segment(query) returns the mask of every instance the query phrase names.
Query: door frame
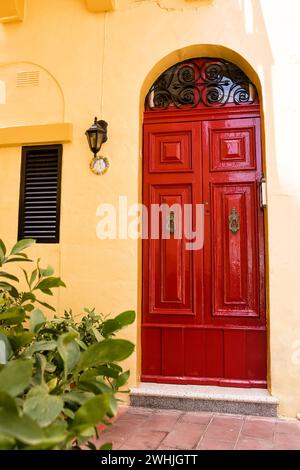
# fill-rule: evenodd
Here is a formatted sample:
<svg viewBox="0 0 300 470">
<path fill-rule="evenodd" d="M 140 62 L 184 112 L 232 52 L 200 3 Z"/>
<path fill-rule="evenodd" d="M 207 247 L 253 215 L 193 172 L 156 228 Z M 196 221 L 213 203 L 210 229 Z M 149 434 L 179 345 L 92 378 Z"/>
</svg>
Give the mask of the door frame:
<svg viewBox="0 0 300 470">
<path fill-rule="evenodd" d="M 176 64 L 180 56 L 180 61 L 187 60 L 196 57 L 220 57 L 233 63 L 239 67 L 249 77 L 257 89 L 258 103 L 250 106 L 239 106 L 227 108 L 216 108 L 208 110 L 204 108 L 193 110 L 194 119 L 207 120 L 255 117 L 259 117 L 261 123 L 260 127 L 261 139 L 261 159 L 263 172 L 266 177 L 265 136 L 264 110 L 261 82 L 256 72 L 250 64 L 244 58 L 234 51 L 223 46 L 215 45 L 194 45 L 172 52 L 167 56 L 162 59 L 152 67 L 146 77 L 141 88 L 140 99 L 140 122 L 139 145 L 141 158 L 139 158 L 139 202 L 143 202 L 143 125 L 146 121 L 147 123 L 168 122 L 173 113 L 165 110 L 161 112 L 157 111 L 146 116 L 144 109 L 145 98 L 153 82 L 169 67 Z M 264 238 L 265 270 L 265 306 L 267 341 L 266 349 L 267 361 L 267 387 L 270 391 L 271 384 L 270 379 L 270 344 L 269 321 L 269 266 L 268 243 L 268 208 L 264 208 Z M 137 329 L 137 383 L 141 382 L 142 350 L 141 352 L 142 308 L 142 282 L 143 278 L 142 259 L 143 250 L 142 243 L 139 239 L 138 248 L 138 306 Z M 180 118 L 182 122 L 190 120 L 190 111 L 180 110 Z"/>
</svg>

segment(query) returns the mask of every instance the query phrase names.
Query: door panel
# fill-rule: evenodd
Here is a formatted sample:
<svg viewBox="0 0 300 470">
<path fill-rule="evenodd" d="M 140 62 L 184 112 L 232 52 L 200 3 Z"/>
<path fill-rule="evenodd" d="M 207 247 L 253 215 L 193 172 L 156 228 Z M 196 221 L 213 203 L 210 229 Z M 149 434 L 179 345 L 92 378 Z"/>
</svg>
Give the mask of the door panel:
<svg viewBox="0 0 300 470">
<path fill-rule="evenodd" d="M 255 387 L 266 387 L 266 344 L 263 213 L 259 206 L 259 182 L 261 175 L 260 121 L 258 117 L 251 117 L 205 120 L 191 111 L 189 120 L 186 112 L 182 123 L 179 112 L 172 112 L 172 120 L 144 124 L 143 200 L 149 209 L 147 222 L 150 232 L 156 221 L 158 237 L 143 240 L 143 307 L 142 330 L 142 380 L 147 381 Z M 173 212 L 172 219 L 176 227 L 185 222 L 183 204 L 193 204 L 192 225 L 195 230 L 195 204 L 204 204 L 204 248 L 199 250 L 188 250 L 184 236 L 181 240 L 172 232 L 166 240 L 162 235 L 165 230 L 170 230 L 170 220 L 161 213 L 155 218 L 150 209 L 152 204 L 163 204 Z"/>
<path fill-rule="evenodd" d="M 235 129 L 228 129 L 226 125 L 224 127 L 224 121 L 215 121 L 213 126 L 207 126 L 210 150 L 211 154 L 210 169 L 212 171 L 230 171 L 255 170 L 256 165 L 255 152 L 255 128 L 253 125 L 253 120 L 243 120 L 244 122 Z"/>
<path fill-rule="evenodd" d="M 161 338 L 162 334 L 162 328 L 150 327 L 148 328 L 142 328 L 142 334 L 143 356 L 143 374 L 146 376 L 157 376 L 157 377 L 162 375 L 162 370 L 161 366 L 162 362 L 162 342 Z"/>
<path fill-rule="evenodd" d="M 149 173 L 167 173 L 172 172 L 176 173 L 189 172 L 193 171 L 194 159 L 194 153 L 192 148 L 197 137 L 197 129 L 189 124 L 177 123 L 170 123 L 167 125 L 152 126 L 150 133 L 146 136 L 148 137 L 147 142 L 152 158 L 149 159 Z"/>
<path fill-rule="evenodd" d="M 162 372 L 163 376 L 171 376 L 180 377 L 184 375 L 184 347 L 183 328 L 172 328 L 170 329 L 163 329 L 162 336 L 162 346 L 163 352 L 162 359 Z"/>
<path fill-rule="evenodd" d="M 259 293 L 256 225 L 253 208 L 256 204 L 256 182 L 246 184 L 215 185 L 213 183 L 211 187 L 212 193 L 212 276 L 214 280 L 212 287 L 212 296 L 213 304 L 212 315 L 227 316 L 259 316 L 259 306 L 258 297 Z M 237 218 L 237 226 L 231 226 L 230 217 Z"/>
<path fill-rule="evenodd" d="M 193 309 L 193 265 L 192 252 L 185 250 L 185 245 L 186 241 L 184 237 L 178 238 L 176 232 L 180 232 L 181 220 L 181 214 L 183 214 L 185 204 L 191 203 L 192 199 L 192 189 L 190 184 L 176 186 L 170 185 L 160 186 L 150 185 L 150 198 L 153 204 L 164 205 L 170 208 L 170 213 L 174 213 L 174 234 L 169 234 L 167 225 L 169 216 L 167 213 L 165 218 L 160 211 L 155 222 L 154 215 L 150 213 L 150 226 L 158 225 L 159 238 L 150 240 L 149 245 L 149 288 L 150 304 L 149 313 L 161 315 L 162 314 L 194 314 Z M 164 229 L 169 238 L 163 238 L 161 235 Z"/>
</svg>

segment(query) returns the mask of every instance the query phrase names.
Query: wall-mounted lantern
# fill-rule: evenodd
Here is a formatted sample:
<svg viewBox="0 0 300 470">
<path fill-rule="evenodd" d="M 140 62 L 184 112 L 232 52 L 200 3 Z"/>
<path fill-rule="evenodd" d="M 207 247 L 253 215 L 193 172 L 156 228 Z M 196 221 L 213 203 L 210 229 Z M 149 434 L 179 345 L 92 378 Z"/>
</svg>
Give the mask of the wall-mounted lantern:
<svg viewBox="0 0 300 470">
<path fill-rule="evenodd" d="M 97 120 L 97 117 L 94 117 L 94 122 L 91 127 L 87 130 L 85 134 L 87 138 L 90 149 L 94 155 L 94 157 L 90 163 L 90 167 L 93 172 L 98 175 L 103 175 L 107 171 L 109 166 L 109 162 L 107 158 L 102 156 L 97 156 L 97 154 L 100 150 L 102 146 L 107 140 L 107 122 L 103 120 Z"/>
</svg>

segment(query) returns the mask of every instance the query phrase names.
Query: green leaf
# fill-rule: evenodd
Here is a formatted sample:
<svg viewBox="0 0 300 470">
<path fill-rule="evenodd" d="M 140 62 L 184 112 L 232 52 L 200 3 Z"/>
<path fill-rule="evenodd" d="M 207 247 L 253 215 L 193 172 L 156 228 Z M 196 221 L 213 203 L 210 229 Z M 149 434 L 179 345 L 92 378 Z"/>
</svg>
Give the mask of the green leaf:
<svg viewBox="0 0 300 470">
<path fill-rule="evenodd" d="M 92 326 L 91 330 L 93 333 L 95 337 L 95 338 L 98 342 L 103 340 L 103 336 L 100 333 L 97 328 L 93 327 Z"/>
<path fill-rule="evenodd" d="M 8 291 L 12 297 L 16 298 L 20 295 L 19 294 L 16 288 L 12 285 L 9 283 L 0 281 L 0 288 L 1 288 Z"/>
<path fill-rule="evenodd" d="M 54 350 L 57 348 L 57 344 L 55 340 L 51 340 L 47 341 L 48 340 L 41 340 L 43 341 L 39 341 L 32 344 L 25 353 L 26 357 L 31 356 L 36 352 L 43 351 L 47 351 Z"/>
<path fill-rule="evenodd" d="M 0 277 L 3 277 L 14 281 L 19 282 L 19 279 L 15 276 L 11 274 L 1 271 L 0 272 Z"/>
<path fill-rule="evenodd" d="M 6 253 L 6 247 L 2 239 L 0 239 L 0 257 L 2 256 L 4 257 Z"/>
<path fill-rule="evenodd" d="M 25 249 L 29 247 L 35 243 L 35 240 L 33 239 L 25 239 L 18 241 L 13 247 L 9 256 L 17 254 L 21 252 Z"/>
<path fill-rule="evenodd" d="M 76 343 L 80 346 L 81 349 L 86 350 L 88 347 L 83 341 L 77 338 L 75 338 Z"/>
<path fill-rule="evenodd" d="M 87 445 L 87 447 L 91 450 L 95 450 L 93 451 L 97 450 L 96 446 L 93 442 L 89 441 L 88 441 L 86 445 Z"/>
<path fill-rule="evenodd" d="M 117 379 L 119 376 L 119 372 L 116 370 L 106 365 L 103 365 L 97 368 L 97 375 L 101 375 L 103 376 L 112 378 Z"/>
<path fill-rule="evenodd" d="M 60 396 L 50 395 L 46 392 L 44 388 L 40 386 L 36 386 L 30 390 L 25 400 L 23 409 L 24 413 L 38 423 L 42 428 L 48 426 L 55 421 L 61 412 L 64 404 L 62 399 Z"/>
<path fill-rule="evenodd" d="M 0 364 L 6 364 L 8 360 L 12 355 L 13 353 L 10 342 L 9 341 L 6 335 L 0 332 Z"/>
<path fill-rule="evenodd" d="M 67 422 L 58 419 L 47 427 L 42 429 L 43 433 L 43 438 L 38 442 L 33 445 L 32 444 L 25 447 L 24 446 L 24 450 L 50 450 L 48 449 L 58 450 L 61 448 L 68 449 L 67 444 L 68 433 L 67 430 Z"/>
<path fill-rule="evenodd" d="M 106 415 L 110 408 L 111 398 L 108 394 L 103 394 L 94 397 L 88 401 L 77 410 L 75 414 L 74 420 L 72 424 L 72 428 L 77 432 L 81 432 L 89 427 L 94 426 L 102 420 Z"/>
<path fill-rule="evenodd" d="M 44 429 L 44 431 L 47 437 L 45 448 L 49 447 L 50 445 L 54 445 L 62 442 L 65 441 L 68 435 L 67 428 L 67 424 L 66 422 L 61 420 L 57 420 L 49 426 L 48 427 Z"/>
<path fill-rule="evenodd" d="M 23 305 L 23 307 L 26 312 L 29 311 L 27 312 L 32 312 L 33 309 L 34 311 L 34 305 L 32 304 L 25 304 L 27 305 Z"/>
<path fill-rule="evenodd" d="M 28 287 L 30 288 L 30 286 L 27 272 L 22 268 L 21 268 L 25 277 Z"/>
<path fill-rule="evenodd" d="M 10 450 L 14 448 L 15 444 L 15 439 L 12 438 L 3 434 L 0 434 L 0 450 Z"/>
<path fill-rule="evenodd" d="M 51 290 L 47 288 L 48 289 L 44 288 L 46 289 L 40 289 L 41 291 L 42 292 L 47 295 L 53 296 L 53 294 Z"/>
<path fill-rule="evenodd" d="M 116 317 L 115 318 L 121 325 L 123 327 L 127 326 L 133 323 L 134 323 L 135 319 L 136 316 L 135 311 L 129 310 L 131 311 L 125 311 L 120 314 Z"/>
<path fill-rule="evenodd" d="M 30 292 L 27 292 L 22 294 L 21 303 L 23 303 L 29 300 L 33 302 L 36 301 L 36 298 L 34 294 Z"/>
<path fill-rule="evenodd" d="M 32 419 L 25 415 L 21 417 L 9 410 L 0 409 L 0 434 L 16 439 L 25 444 L 34 445 L 38 445 L 45 438 L 44 434 L 42 430 Z"/>
<path fill-rule="evenodd" d="M 102 335 L 105 337 L 107 337 L 111 335 L 115 332 L 121 329 L 121 324 L 115 319 L 110 319 L 103 322 Z"/>
<path fill-rule="evenodd" d="M 112 319 L 109 319 L 103 322 L 102 335 L 105 337 L 107 337 L 127 326 L 135 321 L 135 312 L 133 311 L 125 311 L 116 317 Z"/>
<path fill-rule="evenodd" d="M 77 391 L 72 391 L 63 395 L 62 397 L 65 402 L 69 402 L 74 403 L 81 405 L 85 404 L 88 401 L 92 398 L 93 398 L 94 394 L 93 393 L 84 391 L 85 392 Z"/>
<path fill-rule="evenodd" d="M 44 375 L 47 363 L 47 360 L 45 356 L 39 353 L 37 353 L 35 357 L 36 359 L 36 374 L 34 378 L 34 383 L 38 385 L 43 386 L 43 388 L 48 390 L 45 383 Z"/>
<path fill-rule="evenodd" d="M 51 276 L 54 274 L 54 270 L 52 266 L 48 265 L 49 266 L 45 269 L 40 268 L 40 272 L 42 276 L 42 277 Z"/>
<path fill-rule="evenodd" d="M 18 253 L 18 257 L 27 258 L 28 258 L 28 255 L 25 253 Z"/>
<path fill-rule="evenodd" d="M 8 259 L 4 262 L 7 264 L 7 263 L 16 262 L 32 262 L 32 260 L 28 258 L 24 259 L 26 258 L 22 259 L 21 254 L 19 256 L 21 257 L 16 257 Z"/>
<path fill-rule="evenodd" d="M 34 289 L 38 289 L 43 290 L 49 289 L 62 286 L 62 287 L 66 287 L 65 284 L 60 278 L 56 277 L 49 277 L 47 278 L 42 280 L 36 285 Z"/>
<path fill-rule="evenodd" d="M 50 362 L 47 362 L 45 371 L 48 372 L 52 374 L 57 368 L 58 367 L 54 364 Z"/>
<path fill-rule="evenodd" d="M 55 377 L 53 378 L 47 382 L 47 386 L 50 393 L 51 392 L 56 388 L 58 381 L 58 377 Z"/>
<path fill-rule="evenodd" d="M 8 337 L 11 342 L 14 349 L 19 349 L 29 344 L 32 340 L 34 336 L 33 334 L 28 331 L 21 331 L 23 332 L 19 333 L 10 334 Z"/>
<path fill-rule="evenodd" d="M 37 276 L 38 270 L 36 269 L 34 269 L 31 274 L 30 280 L 29 281 L 30 287 L 31 287 Z"/>
<path fill-rule="evenodd" d="M 8 393 L 1 391 L 0 392 L 0 409 L 4 409 L 11 412 L 15 414 L 18 414 L 18 408 L 15 399 L 8 394 Z"/>
<path fill-rule="evenodd" d="M 25 318 L 25 312 L 23 308 L 15 306 L 8 309 L 3 313 L 0 313 L 0 321 L 6 321 L 4 322 L 10 325 L 15 325 L 23 322 Z"/>
<path fill-rule="evenodd" d="M 29 322 L 30 327 L 29 330 L 34 333 L 35 332 L 44 324 L 46 323 L 46 318 L 41 310 L 37 309 L 35 309 L 31 314 Z"/>
<path fill-rule="evenodd" d="M 32 366 L 33 368 L 32 360 L 28 359 L 17 359 L 6 364 L 0 373 L 0 390 L 10 394 L 11 396 L 15 397 L 23 393 L 30 384 L 32 379 Z"/>
<path fill-rule="evenodd" d="M 37 302 L 41 305 L 55 312 L 55 308 L 49 304 L 45 302 L 39 301 L 41 300 L 36 299 L 36 303 Z"/>
<path fill-rule="evenodd" d="M 123 372 L 123 370 L 121 366 L 115 363 L 109 363 L 108 365 L 113 369 L 121 373 Z"/>
<path fill-rule="evenodd" d="M 78 432 L 76 437 L 77 439 L 78 444 L 81 446 L 86 443 L 86 441 L 90 438 L 94 437 L 95 433 L 95 428 L 94 426 L 90 426 L 90 427 L 85 428 Z"/>
<path fill-rule="evenodd" d="M 105 383 L 104 382 L 101 376 L 91 377 L 89 378 L 80 376 L 80 380 L 78 386 L 81 389 L 89 391 L 95 394 L 103 393 L 107 393 L 111 394 L 112 393 L 112 389 Z"/>
<path fill-rule="evenodd" d="M 114 383 L 114 384 L 117 389 L 122 387 L 123 386 L 127 383 L 130 376 L 130 372 L 128 369 L 127 371 L 123 373 L 118 377 Z"/>
<path fill-rule="evenodd" d="M 78 345 L 74 339 L 79 335 L 75 332 L 71 332 L 61 335 L 58 339 L 57 344 L 59 353 L 64 363 L 64 373 L 66 378 L 68 374 L 72 371 L 77 364 L 80 358 L 80 350 Z"/>
<path fill-rule="evenodd" d="M 112 450 L 113 448 L 112 443 L 106 443 L 102 445 L 99 449 L 100 450 Z"/>
<path fill-rule="evenodd" d="M 89 346 L 87 350 L 81 353 L 81 357 L 79 363 L 77 367 L 78 371 L 84 370 L 84 369 L 92 367 L 96 367 L 106 363 L 114 362 L 118 362 L 123 360 L 130 356 L 134 350 L 134 344 L 129 341 L 121 339 L 106 339 L 101 342 Z"/>
<path fill-rule="evenodd" d="M 74 412 L 67 408 L 64 408 L 63 411 L 64 414 L 69 418 L 73 420 L 75 415 Z"/>
</svg>

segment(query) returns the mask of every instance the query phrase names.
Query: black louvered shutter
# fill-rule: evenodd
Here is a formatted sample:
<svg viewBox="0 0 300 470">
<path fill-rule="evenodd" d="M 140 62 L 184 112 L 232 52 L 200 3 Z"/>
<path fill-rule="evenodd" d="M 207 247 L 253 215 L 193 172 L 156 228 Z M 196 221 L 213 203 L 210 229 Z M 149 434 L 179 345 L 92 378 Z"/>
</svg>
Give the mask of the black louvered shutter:
<svg viewBox="0 0 300 470">
<path fill-rule="evenodd" d="M 23 147 L 22 152 L 21 178 L 18 239 L 29 238 L 33 238 L 39 243 L 59 243 L 60 209 L 61 170 L 62 150 L 62 145 L 48 145 L 44 146 Z"/>
</svg>

